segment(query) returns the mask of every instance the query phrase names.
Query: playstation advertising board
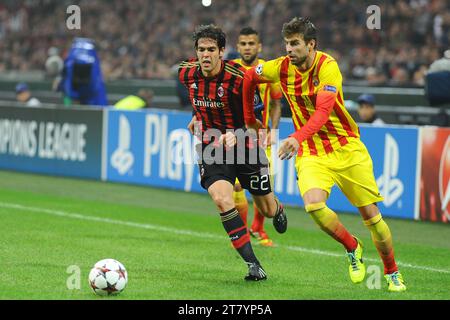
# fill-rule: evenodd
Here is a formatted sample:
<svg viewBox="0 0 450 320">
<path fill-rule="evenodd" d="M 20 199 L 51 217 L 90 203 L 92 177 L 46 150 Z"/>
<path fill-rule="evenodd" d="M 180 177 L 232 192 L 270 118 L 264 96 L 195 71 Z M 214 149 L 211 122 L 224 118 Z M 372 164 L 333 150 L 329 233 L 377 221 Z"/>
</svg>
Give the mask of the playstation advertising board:
<svg viewBox="0 0 450 320">
<path fill-rule="evenodd" d="M 189 192 L 204 192 L 199 183 L 199 175 L 195 152 L 195 139 L 186 128 L 191 118 L 191 114 L 187 112 L 169 112 L 161 110 L 141 111 L 128 111 L 108 110 L 107 132 L 106 173 L 105 179 L 118 182 L 134 183 L 183 190 Z M 411 219 L 415 217 L 418 144 L 419 131 L 417 127 L 367 127 L 361 126 L 361 137 L 373 159 L 375 177 L 384 201 L 379 204 L 380 210 L 386 216 Z M 274 190 L 282 202 L 293 205 L 304 205 L 298 191 L 294 159 L 287 161 L 278 160 L 274 151 L 273 156 Z M 338 211 L 357 212 L 337 187 L 332 190 L 328 203 L 330 207 Z M 279 139 L 287 137 L 293 130 L 292 122 L 284 118 L 280 124 Z"/>
<path fill-rule="evenodd" d="M 195 147 L 198 142 L 186 128 L 191 118 L 191 113 L 153 109 L 149 110 L 125 111 L 110 109 L 92 109 L 80 110 L 68 109 L 0 107 L 0 169 L 99 179 L 110 181 L 181 190 L 188 192 L 204 192 L 199 183 L 200 178 Z M 391 217 L 447 222 L 449 218 L 449 181 L 450 129 L 422 128 L 411 126 L 392 126 L 376 127 L 360 125 L 361 138 L 371 155 L 376 182 L 385 201 L 379 203 L 381 214 Z M 273 151 L 273 188 L 279 199 L 287 205 L 304 206 L 298 190 L 294 159 L 281 162 Z M 333 210 L 357 213 L 357 209 L 353 207 L 338 188 L 334 187 L 327 203 Z M 279 138 L 284 140 L 293 130 L 291 119 L 282 119 L 280 123 Z M 277 151 L 277 144 L 272 148 Z"/>
<path fill-rule="evenodd" d="M 102 130 L 102 110 L 74 110 L 68 109 L 46 108 L 0 107 L 0 169 L 6 169 L 66 176 L 80 177 L 100 179 L 101 170 Z"/>
<path fill-rule="evenodd" d="M 203 191 L 199 184 L 199 174 L 194 151 L 195 140 L 186 127 L 192 117 L 186 113 L 161 111 L 130 111 L 108 110 L 107 148 L 105 162 L 106 174 L 104 178 L 110 181 L 132 183 L 190 191 Z"/>
</svg>

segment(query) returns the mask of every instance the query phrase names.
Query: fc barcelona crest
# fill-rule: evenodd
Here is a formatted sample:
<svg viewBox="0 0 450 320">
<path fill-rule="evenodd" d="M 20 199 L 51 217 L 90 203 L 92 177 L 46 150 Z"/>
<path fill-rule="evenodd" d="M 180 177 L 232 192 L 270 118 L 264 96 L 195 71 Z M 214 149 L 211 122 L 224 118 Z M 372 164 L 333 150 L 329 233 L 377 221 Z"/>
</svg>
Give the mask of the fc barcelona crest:
<svg viewBox="0 0 450 320">
<path fill-rule="evenodd" d="M 317 87 L 319 84 L 319 80 L 316 74 L 314 77 L 313 75 L 313 82 L 312 80 L 313 85 Z"/>
<path fill-rule="evenodd" d="M 255 93 L 254 98 L 254 102 L 253 100 L 254 106 L 257 106 L 262 103 L 261 99 L 258 93 Z"/>
</svg>

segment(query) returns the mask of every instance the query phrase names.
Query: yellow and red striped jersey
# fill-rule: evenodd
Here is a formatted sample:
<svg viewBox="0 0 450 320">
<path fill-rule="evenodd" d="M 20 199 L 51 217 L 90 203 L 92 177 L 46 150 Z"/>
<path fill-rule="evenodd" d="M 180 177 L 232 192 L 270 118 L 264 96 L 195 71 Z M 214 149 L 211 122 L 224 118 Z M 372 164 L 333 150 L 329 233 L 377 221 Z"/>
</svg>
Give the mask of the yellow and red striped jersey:
<svg viewBox="0 0 450 320">
<path fill-rule="evenodd" d="M 316 51 L 314 61 L 311 67 L 307 71 L 302 71 L 292 64 L 288 56 L 279 57 L 279 58 L 262 63 L 256 67 L 255 72 L 260 76 L 268 80 L 275 82 L 280 82 L 281 89 L 289 104 L 291 109 L 293 122 L 296 130 L 300 130 L 315 111 L 316 107 L 316 99 L 318 91 L 324 88 L 335 88 L 337 95 L 333 109 L 326 124 L 321 127 L 319 131 L 310 138 L 303 141 L 300 147 L 298 155 L 309 156 L 307 155 L 319 156 L 327 154 L 339 148 L 347 143 L 347 137 L 354 137 L 359 138 L 359 129 L 356 123 L 349 113 L 345 108 L 342 87 L 342 76 L 338 66 L 336 60 L 329 55 L 320 51 Z"/>
<path fill-rule="evenodd" d="M 274 83 L 261 83 L 257 85 L 258 92 L 255 94 L 255 98 L 254 102 L 255 106 L 255 113 L 260 112 L 257 109 L 259 104 L 261 104 L 262 112 L 262 119 L 260 119 L 265 128 L 269 128 L 270 103 L 271 99 L 281 99 L 282 93 L 280 88 L 279 83 L 272 82 Z M 231 60 L 239 64 L 244 68 L 248 70 L 253 67 L 247 66 L 242 62 L 242 58 Z M 258 59 L 258 64 L 262 64 L 266 61 L 262 59 Z"/>
</svg>

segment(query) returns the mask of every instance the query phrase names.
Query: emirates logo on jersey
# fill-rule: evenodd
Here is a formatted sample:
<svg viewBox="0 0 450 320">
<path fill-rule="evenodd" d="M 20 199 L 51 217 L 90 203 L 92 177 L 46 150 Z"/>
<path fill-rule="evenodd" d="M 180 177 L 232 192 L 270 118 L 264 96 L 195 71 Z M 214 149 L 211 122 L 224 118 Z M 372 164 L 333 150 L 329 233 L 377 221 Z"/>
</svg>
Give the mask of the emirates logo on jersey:
<svg viewBox="0 0 450 320">
<path fill-rule="evenodd" d="M 450 221 L 450 137 L 448 137 L 442 152 L 442 157 L 440 162 L 439 175 L 439 193 L 441 201 L 441 209 L 443 213 Z"/>
<path fill-rule="evenodd" d="M 202 100 L 194 98 L 192 100 L 192 104 L 195 106 L 199 107 L 214 108 L 222 108 L 225 106 L 223 102 L 219 101 L 213 101 L 207 98 L 206 97 L 206 101 L 204 97 Z"/>
<path fill-rule="evenodd" d="M 222 86 L 219 86 L 217 90 L 217 95 L 221 98 L 222 98 L 224 94 L 224 90 Z"/>
</svg>

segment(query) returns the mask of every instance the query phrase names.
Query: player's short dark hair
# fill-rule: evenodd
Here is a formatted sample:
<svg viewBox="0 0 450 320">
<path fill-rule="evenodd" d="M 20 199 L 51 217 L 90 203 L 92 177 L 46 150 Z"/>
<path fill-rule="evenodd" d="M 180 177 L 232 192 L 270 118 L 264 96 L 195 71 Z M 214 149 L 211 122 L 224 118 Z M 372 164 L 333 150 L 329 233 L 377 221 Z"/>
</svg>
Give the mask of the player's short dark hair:
<svg viewBox="0 0 450 320">
<path fill-rule="evenodd" d="M 198 44 L 198 40 L 201 38 L 207 38 L 212 39 L 216 41 L 219 48 L 220 49 L 225 48 L 226 42 L 226 36 L 224 32 L 217 26 L 213 24 L 208 24 L 210 25 L 201 25 L 196 28 L 193 34 L 193 39 L 195 43 L 195 47 L 197 50 Z"/>
<path fill-rule="evenodd" d="M 251 27 L 245 27 L 240 30 L 239 36 L 244 35 L 256 35 L 258 39 L 258 42 L 261 42 L 259 36 L 258 32 L 254 29 Z"/>
<path fill-rule="evenodd" d="M 305 42 L 308 43 L 311 39 L 316 41 L 315 48 L 317 45 L 317 32 L 316 28 L 313 24 L 308 17 L 296 17 L 287 23 L 283 24 L 282 32 L 282 36 L 285 38 L 289 37 L 295 34 L 301 34 Z"/>
<path fill-rule="evenodd" d="M 254 29 L 251 27 L 245 27 L 241 29 L 239 35 L 257 35 L 258 37 L 258 32 Z"/>
</svg>

